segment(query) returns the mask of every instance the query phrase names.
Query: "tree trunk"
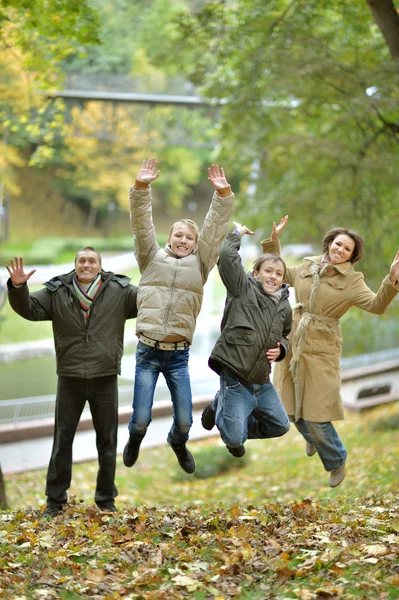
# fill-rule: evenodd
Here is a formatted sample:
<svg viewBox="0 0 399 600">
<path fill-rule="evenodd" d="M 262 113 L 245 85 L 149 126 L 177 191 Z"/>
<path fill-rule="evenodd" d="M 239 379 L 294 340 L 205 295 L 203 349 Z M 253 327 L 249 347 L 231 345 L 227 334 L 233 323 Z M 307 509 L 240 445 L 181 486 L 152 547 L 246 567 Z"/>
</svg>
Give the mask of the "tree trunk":
<svg viewBox="0 0 399 600">
<path fill-rule="evenodd" d="M 0 467 L 0 508 L 4 509 L 8 509 L 8 504 L 7 500 L 6 495 L 5 485 L 1 468 L 1 465 Z"/>
<path fill-rule="evenodd" d="M 366 1 L 370 8 L 375 21 L 379 28 L 385 40 L 393 58 L 398 59 L 399 57 L 399 15 L 392 0 L 366 0 Z"/>
</svg>

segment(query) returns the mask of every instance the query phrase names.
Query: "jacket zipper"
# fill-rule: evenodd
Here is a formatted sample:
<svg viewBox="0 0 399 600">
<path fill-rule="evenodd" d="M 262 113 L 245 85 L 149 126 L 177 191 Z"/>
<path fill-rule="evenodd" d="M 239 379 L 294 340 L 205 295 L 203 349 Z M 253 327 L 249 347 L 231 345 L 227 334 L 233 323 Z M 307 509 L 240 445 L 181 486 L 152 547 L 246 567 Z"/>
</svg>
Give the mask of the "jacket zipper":
<svg viewBox="0 0 399 600">
<path fill-rule="evenodd" d="M 175 265 L 172 283 L 171 286 L 170 299 L 165 313 L 164 326 L 164 333 L 166 333 L 166 329 L 169 315 L 170 313 L 172 302 L 173 292 L 175 288 L 175 283 L 177 272 L 178 263 L 176 262 L 181 259 L 174 259 L 176 260 Z"/>
</svg>

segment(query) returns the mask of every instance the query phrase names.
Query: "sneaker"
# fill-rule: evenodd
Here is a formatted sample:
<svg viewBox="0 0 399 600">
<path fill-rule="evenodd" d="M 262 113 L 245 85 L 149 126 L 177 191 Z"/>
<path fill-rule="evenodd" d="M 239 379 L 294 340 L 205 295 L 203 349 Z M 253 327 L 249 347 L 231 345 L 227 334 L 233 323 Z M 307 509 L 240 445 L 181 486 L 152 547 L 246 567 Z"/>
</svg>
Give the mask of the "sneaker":
<svg viewBox="0 0 399 600">
<path fill-rule="evenodd" d="M 342 482 L 345 477 L 346 473 L 345 467 L 345 463 L 343 463 L 340 467 L 330 472 L 330 476 L 329 483 L 330 487 L 336 487 Z"/>
<path fill-rule="evenodd" d="M 104 502 L 102 503 L 96 503 L 97 507 L 102 511 L 106 512 L 110 512 L 114 513 L 117 512 L 117 509 L 114 503 L 115 502 Z"/>
<path fill-rule="evenodd" d="M 41 518 L 45 518 L 52 519 L 59 514 L 63 512 L 62 506 L 52 505 L 47 505 L 41 516 Z"/>
<path fill-rule="evenodd" d="M 246 451 L 244 445 L 240 445 L 242 446 L 231 448 L 233 447 L 226 446 L 229 452 L 235 457 L 239 458 L 244 456 Z"/>
<path fill-rule="evenodd" d="M 309 457 L 313 456 L 317 451 L 315 445 L 308 442 L 306 442 L 306 455 Z"/>
<path fill-rule="evenodd" d="M 123 454 L 123 462 L 126 467 L 132 467 L 137 460 L 139 453 L 141 442 L 143 440 L 134 440 L 129 434 L 129 439 L 124 449 Z"/>
<path fill-rule="evenodd" d="M 186 444 L 178 445 L 170 444 L 170 445 L 176 456 L 181 467 L 186 473 L 191 474 L 195 471 L 195 467 L 196 467 L 194 458 L 190 452 L 186 447 Z"/>
<path fill-rule="evenodd" d="M 212 430 L 215 425 L 215 411 L 211 403 L 210 405 L 206 406 L 202 413 L 201 417 L 201 421 L 203 428 L 209 431 Z"/>
</svg>

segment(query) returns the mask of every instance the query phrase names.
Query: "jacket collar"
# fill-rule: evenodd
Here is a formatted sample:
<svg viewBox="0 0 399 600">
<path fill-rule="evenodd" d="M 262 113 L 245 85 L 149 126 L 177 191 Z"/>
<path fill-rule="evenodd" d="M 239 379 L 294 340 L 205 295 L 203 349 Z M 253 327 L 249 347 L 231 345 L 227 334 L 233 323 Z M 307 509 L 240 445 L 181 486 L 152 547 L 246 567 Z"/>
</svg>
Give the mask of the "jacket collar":
<svg viewBox="0 0 399 600">
<path fill-rule="evenodd" d="M 170 244 L 166 244 L 164 248 L 165 252 L 170 256 L 174 258 L 182 258 L 180 257 L 179 257 L 174 253 L 169 245 Z M 189 256 L 198 254 L 197 253 L 197 249 L 196 249 L 188 255 L 183 258 L 187 258 Z"/>
<path fill-rule="evenodd" d="M 54 291 L 63 285 L 69 286 L 72 285 L 73 278 L 75 274 L 75 269 L 66 274 L 56 276 L 51 279 L 44 284 L 50 291 Z M 129 286 L 130 278 L 123 275 L 114 274 L 113 272 L 107 272 L 101 269 L 101 277 L 103 282 L 106 282 L 110 280 L 113 280 L 117 282 L 123 287 Z"/>
<path fill-rule="evenodd" d="M 257 279 L 253 276 L 252 272 L 248 272 L 248 278 L 254 283 L 263 294 L 267 296 L 271 296 L 272 294 L 267 293 L 263 288 L 262 283 Z M 281 299 L 283 299 L 289 296 L 289 285 L 285 283 L 283 283 L 280 289 L 281 291 Z"/>
<path fill-rule="evenodd" d="M 348 261 L 337 265 L 329 265 L 333 268 L 339 273 L 346 276 L 353 270 L 353 264 Z M 305 256 L 304 261 L 308 261 L 309 264 L 305 263 L 305 267 L 308 273 L 309 272 L 311 264 L 320 264 L 324 257 L 325 255 L 306 257 Z"/>
</svg>

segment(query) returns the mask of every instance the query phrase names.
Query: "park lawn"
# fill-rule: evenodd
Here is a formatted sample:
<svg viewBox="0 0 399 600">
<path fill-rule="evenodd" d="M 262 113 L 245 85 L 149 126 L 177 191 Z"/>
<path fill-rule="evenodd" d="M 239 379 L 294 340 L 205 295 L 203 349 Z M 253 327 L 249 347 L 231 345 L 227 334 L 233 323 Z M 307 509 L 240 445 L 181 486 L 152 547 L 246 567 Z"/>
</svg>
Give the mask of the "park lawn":
<svg viewBox="0 0 399 600">
<path fill-rule="evenodd" d="M 306 458 L 303 441 L 294 428 L 280 439 L 248 442 L 245 459 L 233 459 L 216 437 L 188 444 L 197 461 L 197 472 L 189 477 L 178 467 L 172 451 L 166 446 L 142 451 L 136 466 L 127 470 L 118 456 L 117 477 L 119 512 L 115 515 L 99 513 L 92 505 L 97 466 L 95 462 L 75 464 L 70 494 L 71 505 L 63 515 L 50 522 L 39 520 L 39 508 L 43 508 L 45 470 L 6 476 L 8 498 L 13 511 L 3 513 L 3 551 L 1 583 L 17 595 L 24 593 L 26 598 L 38 598 L 50 590 L 59 598 L 114 598 L 226 600 L 232 598 L 258 600 L 300 598 L 304 600 L 323 599 L 399 599 L 399 513 L 397 468 L 399 456 L 399 412 L 397 403 L 360 414 L 349 414 L 337 427 L 349 452 L 347 477 L 337 489 L 328 488 L 328 476 L 317 457 Z"/>
</svg>

